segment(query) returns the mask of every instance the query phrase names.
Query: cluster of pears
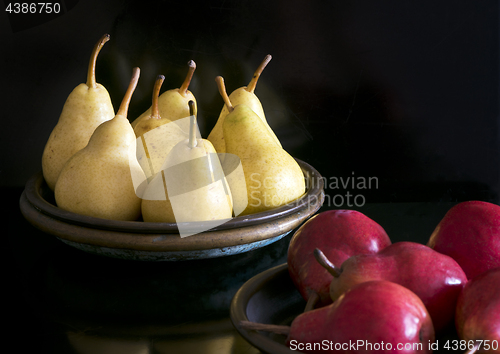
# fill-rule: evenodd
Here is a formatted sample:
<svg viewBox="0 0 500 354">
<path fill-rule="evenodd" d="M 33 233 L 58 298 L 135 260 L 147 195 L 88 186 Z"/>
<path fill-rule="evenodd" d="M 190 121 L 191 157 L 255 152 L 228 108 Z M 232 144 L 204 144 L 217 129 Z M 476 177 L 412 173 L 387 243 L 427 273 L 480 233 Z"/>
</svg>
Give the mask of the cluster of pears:
<svg viewBox="0 0 500 354">
<path fill-rule="evenodd" d="M 227 95 L 222 77 L 215 78 L 224 104 L 217 122 L 206 140 L 201 137 L 196 121 L 197 107 L 195 96 L 188 89 L 196 67 L 192 59 L 188 64 L 188 74 L 180 87 L 160 93 L 165 77 L 159 74 L 153 87 L 152 104 L 148 110 L 131 122 L 127 116 L 129 105 L 140 76 L 140 69 L 135 67 L 128 88 L 116 114 L 106 89 L 95 81 L 95 69 L 98 53 L 110 37 L 106 34 L 97 43 L 91 55 L 86 84 L 81 84 L 69 95 L 57 124 L 50 135 L 42 156 L 42 171 L 47 184 L 54 192 L 56 204 L 62 209 L 79 214 L 113 220 L 157 222 L 181 223 L 199 221 L 220 223 L 235 216 L 265 211 L 292 202 L 305 193 L 304 175 L 298 164 L 282 147 L 278 139 L 268 124 L 261 104 L 254 92 L 260 74 L 271 58 L 267 56 L 258 68 L 248 86 L 242 87 Z"/>
</svg>

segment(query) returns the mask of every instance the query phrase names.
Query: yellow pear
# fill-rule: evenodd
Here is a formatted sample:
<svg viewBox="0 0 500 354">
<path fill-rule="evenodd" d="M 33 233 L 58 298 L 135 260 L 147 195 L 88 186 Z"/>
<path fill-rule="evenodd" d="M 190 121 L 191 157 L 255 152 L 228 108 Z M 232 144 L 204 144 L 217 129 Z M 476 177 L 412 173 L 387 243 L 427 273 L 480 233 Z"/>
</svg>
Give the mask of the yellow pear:
<svg viewBox="0 0 500 354">
<path fill-rule="evenodd" d="M 137 158 L 147 177 L 152 178 L 156 172 L 160 171 L 162 165 L 165 160 L 168 153 L 178 142 L 184 139 L 188 136 L 189 128 L 185 121 L 179 120 L 172 121 L 168 119 L 161 117 L 158 104 L 159 96 L 159 92 L 165 78 L 163 75 L 159 75 L 155 82 L 153 93 L 151 114 L 141 119 L 135 127 L 134 132 L 137 138 Z"/>
<path fill-rule="evenodd" d="M 267 122 L 262 105 L 260 101 L 254 92 L 259 78 L 262 72 L 272 58 L 271 55 L 267 55 L 256 70 L 248 86 L 244 86 L 237 89 L 230 94 L 229 98 L 233 106 L 244 104 L 256 113 L 262 120 L 267 131 L 273 138 L 277 144 L 281 147 L 281 143 Z M 212 142 L 217 152 L 221 153 L 225 152 L 224 136 L 222 127 L 225 118 L 229 112 L 227 105 L 225 103 L 214 127 L 208 136 L 208 140 Z"/>
<path fill-rule="evenodd" d="M 232 217 L 232 198 L 215 150 L 208 140 L 200 138 L 196 128 L 195 118 L 192 114 L 190 128 L 189 137 L 176 145 L 170 152 L 161 171 L 157 173 L 148 186 L 143 196 L 142 207 L 142 213 L 144 221 L 151 222 L 164 222 L 180 224 L 204 221 L 213 227 L 226 221 Z"/>
<path fill-rule="evenodd" d="M 64 105 L 60 116 L 58 122 L 51 133 L 43 151 L 42 160 L 42 167 L 43 175 L 50 189 L 54 190 L 55 184 L 64 165 L 72 155 L 86 146 L 92 134 L 98 125 L 106 121 L 112 119 L 115 115 L 112 103 L 108 92 L 105 87 L 96 82 L 95 73 L 96 60 L 99 53 L 104 44 L 109 40 L 110 36 L 106 33 L 95 46 L 92 53 L 87 74 L 87 82 L 79 85 L 70 93 Z"/>
<path fill-rule="evenodd" d="M 268 132 L 263 122 L 256 113 L 243 103 L 233 107 L 225 91 L 222 77 L 217 77 L 219 90 L 228 108 L 229 114 L 224 118 L 223 129 L 226 154 L 233 154 L 239 157 L 243 168 L 248 198 L 248 204 L 242 215 L 266 211 L 287 204 L 302 196 L 305 192 L 305 181 L 303 173 L 300 167 L 293 157 L 288 154 L 284 149 L 276 144 L 274 139 Z"/>
<path fill-rule="evenodd" d="M 141 195 L 146 184 L 146 178 L 136 158 L 136 138 L 127 116 L 130 100 L 139 78 L 140 72 L 139 68 L 135 68 L 128 88 L 116 116 L 112 119 L 101 124 L 94 132 L 87 146 L 73 155 L 65 165 L 56 184 L 55 191 L 55 199 L 58 207 L 71 212 L 105 219 L 130 221 L 137 220 L 140 216 Z"/>
<path fill-rule="evenodd" d="M 188 90 L 190 84 L 197 64 L 191 59 L 188 63 L 188 72 L 184 81 L 180 87 L 175 89 L 171 89 L 162 93 L 158 99 L 159 113 L 162 119 L 172 121 L 182 118 L 190 117 L 189 111 L 188 102 L 192 100 L 195 104 L 195 114 L 196 112 L 196 100 L 192 92 Z M 151 116 L 152 110 L 152 106 L 147 111 L 133 121 L 132 126 L 134 129 L 143 119 L 147 119 Z"/>
</svg>

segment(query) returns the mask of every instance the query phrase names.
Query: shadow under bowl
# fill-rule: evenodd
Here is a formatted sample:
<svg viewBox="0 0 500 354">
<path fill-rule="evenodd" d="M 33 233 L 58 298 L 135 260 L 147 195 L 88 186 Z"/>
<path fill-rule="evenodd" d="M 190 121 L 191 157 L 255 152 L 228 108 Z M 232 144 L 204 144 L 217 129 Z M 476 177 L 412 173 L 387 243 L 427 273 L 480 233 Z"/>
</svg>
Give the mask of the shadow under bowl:
<svg viewBox="0 0 500 354">
<path fill-rule="evenodd" d="M 111 257 L 132 260 L 159 261 L 174 261 L 211 258 L 242 253 L 268 245 L 286 236 L 308 218 L 319 210 L 324 201 L 323 178 L 311 165 L 297 159 L 304 174 L 307 189 L 303 196 L 289 204 L 264 212 L 235 217 L 221 225 L 188 237 L 181 237 L 176 223 L 161 223 L 138 221 L 122 221 L 110 220 L 72 213 L 61 209 L 56 206 L 53 193 L 46 184 L 41 171 L 28 180 L 20 199 L 20 208 L 25 219 L 42 232 L 53 235 L 65 243 L 84 251 Z M 193 223 L 196 228 L 207 230 L 203 222 Z"/>
</svg>

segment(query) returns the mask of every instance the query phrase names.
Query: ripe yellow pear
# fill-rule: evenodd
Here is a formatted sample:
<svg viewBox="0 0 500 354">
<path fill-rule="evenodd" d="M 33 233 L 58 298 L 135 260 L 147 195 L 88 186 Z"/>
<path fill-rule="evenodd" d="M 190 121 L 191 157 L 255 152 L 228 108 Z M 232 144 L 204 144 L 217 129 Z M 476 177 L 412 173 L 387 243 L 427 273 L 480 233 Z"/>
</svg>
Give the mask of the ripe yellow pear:
<svg viewBox="0 0 500 354">
<path fill-rule="evenodd" d="M 265 116 L 262 104 L 254 92 L 259 78 L 262 72 L 272 58 L 271 55 L 267 55 L 256 70 L 248 86 L 244 86 L 237 89 L 230 94 L 229 98 L 233 106 L 244 104 L 247 106 L 259 116 L 263 122 L 266 129 L 273 138 L 278 146 L 282 146 L 279 140 L 269 125 Z M 225 103 L 214 127 L 208 136 L 208 140 L 212 142 L 217 152 L 224 153 L 225 149 L 223 129 L 223 123 L 225 118 L 230 111 Z"/>
<path fill-rule="evenodd" d="M 221 223 L 232 217 L 232 198 L 215 150 L 209 140 L 201 139 L 197 133 L 195 119 L 193 114 L 191 121 L 190 133 L 188 138 L 178 143 L 170 152 L 161 171 L 157 173 L 148 186 L 143 196 L 142 207 L 142 214 L 145 222 L 187 223 L 201 221 Z"/>
<path fill-rule="evenodd" d="M 50 189 L 54 190 L 56 182 L 64 165 L 72 155 L 86 146 L 90 138 L 97 126 L 106 121 L 112 119 L 115 115 L 112 103 L 108 92 L 104 86 L 96 82 L 95 73 L 96 60 L 99 53 L 104 44 L 109 40 L 110 36 L 106 33 L 95 46 L 92 52 L 87 74 L 87 82 L 79 85 L 70 93 L 64 105 L 60 116 L 58 122 L 51 133 L 43 151 L 42 160 L 42 167 L 43 175 Z"/>
<path fill-rule="evenodd" d="M 188 72 L 184 81 L 180 87 L 175 89 L 171 89 L 162 93 L 158 99 L 159 113 L 163 120 L 174 121 L 181 118 L 185 118 L 190 116 L 188 104 L 189 100 L 195 102 L 195 114 L 196 112 L 196 100 L 192 92 L 188 90 L 190 84 L 197 64 L 191 59 L 188 63 Z M 132 122 L 132 127 L 134 128 L 144 119 L 148 119 L 151 115 L 152 111 L 152 107 L 151 107 Z"/>
<path fill-rule="evenodd" d="M 284 149 L 276 144 L 274 139 L 268 132 L 263 122 L 256 113 L 243 103 L 233 107 L 225 91 L 222 77 L 216 77 L 220 92 L 230 112 L 224 119 L 223 128 L 226 154 L 234 154 L 240 158 L 244 173 L 248 199 L 248 204 L 242 215 L 266 211 L 287 204 L 302 196 L 305 192 L 305 181 L 303 173 L 300 167 L 293 157 L 288 154 Z"/>
<path fill-rule="evenodd" d="M 187 117 L 186 121 L 178 120 L 172 121 L 168 119 L 161 117 L 159 110 L 159 92 L 165 78 L 163 75 L 159 75 L 156 80 L 153 92 L 151 114 L 140 120 L 134 128 L 134 132 L 137 138 L 137 158 L 147 177 L 151 178 L 159 171 L 169 152 L 178 142 L 186 138 L 189 132 L 189 124 L 186 129 Z"/>
<path fill-rule="evenodd" d="M 128 88 L 116 116 L 112 119 L 101 124 L 94 132 L 87 146 L 73 155 L 65 165 L 56 184 L 55 191 L 55 198 L 57 206 L 67 211 L 106 219 L 130 221 L 137 220 L 140 216 L 141 195 L 146 184 L 146 178 L 136 158 L 136 138 L 127 116 L 128 108 L 132 94 L 135 89 L 140 73 L 139 68 L 135 68 Z"/>
</svg>

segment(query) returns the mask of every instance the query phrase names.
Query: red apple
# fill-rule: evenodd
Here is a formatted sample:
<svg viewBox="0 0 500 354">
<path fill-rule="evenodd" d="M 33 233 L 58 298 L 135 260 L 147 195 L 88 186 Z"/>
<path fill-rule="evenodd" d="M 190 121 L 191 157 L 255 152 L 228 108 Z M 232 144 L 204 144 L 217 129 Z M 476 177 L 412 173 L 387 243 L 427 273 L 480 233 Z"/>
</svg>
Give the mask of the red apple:
<svg viewBox="0 0 500 354">
<path fill-rule="evenodd" d="M 466 201 L 458 204 L 452 207 L 445 215 L 432 234 L 427 244 L 432 248 L 437 251 L 452 257 L 458 262 L 469 279 L 473 278 L 481 273 L 494 268 L 500 267 L 500 206 L 491 203 L 480 201 Z"/>
<path fill-rule="evenodd" d="M 291 325 L 287 340 L 288 346 L 293 350 L 308 353 L 326 353 L 341 352 L 372 353 L 389 352 L 410 353 L 430 353 L 429 344 L 434 342 L 434 331 L 432 321 L 421 299 L 410 290 L 400 285 L 386 281 L 372 281 L 357 285 L 345 293 L 332 304 L 321 308 L 305 312 L 295 318 Z"/>
<path fill-rule="evenodd" d="M 317 214 L 304 223 L 295 233 L 292 238 L 289 247 L 287 260 L 290 276 L 301 295 L 308 303 L 306 310 L 312 309 L 316 303 L 317 308 L 332 303 L 329 294 L 329 287 L 333 276 L 316 262 L 314 255 L 314 248 L 321 248 L 328 258 L 338 264 L 355 254 L 373 254 L 390 245 L 391 241 L 383 228 L 377 223 L 360 212 L 352 210 L 331 210 Z"/>
<path fill-rule="evenodd" d="M 427 308 L 432 319 L 436 332 L 441 332 L 453 325 L 456 303 L 459 295 L 467 280 L 466 275 L 456 261 L 450 257 L 439 253 L 425 245 L 412 242 L 397 242 L 387 247 L 376 254 L 355 255 L 346 260 L 337 271 L 338 277 L 333 277 L 330 288 L 330 294 L 333 302 L 349 289 L 360 283 L 372 280 L 385 280 L 394 282 L 409 289 L 419 296 Z M 318 249 L 317 253 L 319 263 L 329 270 L 335 264 L 326 264 L 327 261 Z"/>
<path fill-rule="evenodd" d="M 460 338 L 466 341 L 469 348 L 477 345 L 475 349 L 479 352 L 483 352 L 500 353 L 500 268 L 496 268 L 482 273 L 469 281 L 462 291 L 458 299 L 455 321 L 457 332 Z"/>
</svg>

